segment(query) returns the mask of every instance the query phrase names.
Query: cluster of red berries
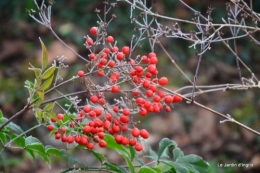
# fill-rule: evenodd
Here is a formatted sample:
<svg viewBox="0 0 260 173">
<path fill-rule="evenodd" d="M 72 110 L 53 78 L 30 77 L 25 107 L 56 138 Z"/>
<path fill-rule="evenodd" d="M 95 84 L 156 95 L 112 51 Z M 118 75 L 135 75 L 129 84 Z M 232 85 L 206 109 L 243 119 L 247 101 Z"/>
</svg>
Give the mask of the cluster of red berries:
<svg viewBox="0 0 260 173">
<path fill-rule="evenodd" d="M 182 100 L 182 96 L 175 94 L 171 94 L 162 90 L 164 86 L 168 83 L 168 78 L 166 77 L 157 78 L 158 72 L 156 65 L 158 62 L 158 58 L 154 52 L 149 53 L 147 57 L 146 55 L 140 57 L 140 61 L 137 59 L 127 58 L 126 56 L 130 55 L 131 49 L 127 46 L 123 46 L 120 51 L 118 47 L 112 44 L 115 39 L 111 36 L 106 36 L 104 41 L 106 41 L 107 45 L 99 54 L 90 53 L 89 57 L 91 65 L 92 73 L 96 73 L 98 77 L 107 77 L 105 90 L 97 91 L 95 86 L 89 99 L 91 103 L 82 107 L 80 111 L 75 118 L 71 118 L 67 123 L 63 121 L 65 117 L 61 114 L 58 114 L 56 118 L 51 118 L 52 123 L 56 123 L 55 127 L 51 124 L 46 127 L 51 131 L 55 129 L 55 138 L 60 139 L 64 142 L 71 143 L 75 142 L 86 147 L 91 150 L 94 148 L 94 144 L 98 143 L 100 147 L 106 147 L 107 143 L 104 139 L 105 134 L 109 134 L 114 135 L 115 140 L 118 144 L 134 146 L 137 151 L 142 151 L 142 146 L 139 140 L 149 138 L 149 133 L 144 129 L 140 130 L 134 125 L 138 124 L 129 116 L 138 112 L 142 116 L 144 116 L 151 112 L 159 113 L 165 107 L 166 113 L 171 111 L 171 104 L 183 101 Z M 106 101 L 105 94 L 107 92 L 115 93 L 124 92 L 129 93 L 129 88 L 127 92 L 120 88 L 121 81 L 126 82 L 135 88 L 131 90 L 133 97 L 129 98 L 128 102 L 131 102 L 131 110 L 127 104 L 121 105 L 118 103 L 111 107 Z M 97 46 L 91 37 L 87 36 L 86 41 L 87 48 L 90 49 L 93 45 Z M 98 35 L 101 31 L 96 27 L 92 27 L 89 32 L 93 35 Z M 79 71 L 77 76 L 82 77 L 89 75 L 83 71 Z M 66 125 L 70 130 L 66 132 Z M 75 134 L 73 135 L 66 135 L 68 134 Z M 90 88 L 94 86 L 89 86 Z"/>
</svg>

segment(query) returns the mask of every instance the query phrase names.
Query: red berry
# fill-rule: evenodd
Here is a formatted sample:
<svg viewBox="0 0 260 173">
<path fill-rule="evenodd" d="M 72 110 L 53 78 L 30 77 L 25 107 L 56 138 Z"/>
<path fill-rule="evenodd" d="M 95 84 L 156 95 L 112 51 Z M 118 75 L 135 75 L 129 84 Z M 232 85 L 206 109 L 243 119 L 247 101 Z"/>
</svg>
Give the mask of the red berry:
<svg viewBox="0 0 260 173">
<path fill-rule="evenodd" d="M 95 117 L 96 116 L 96 112 L 94 111 L 90 111 L 89 114 L 90 117 Z"/>
<path fill-rule="evenodd" d="M 167 84 L 168 82 L 168 78 L 164 77 L 161 77 L 159 80 L 159 84 L 163 86 Z"/>
<path fill-rule="evenodd" d="M 164 99 L 164 102 L 168 104 L 173 102 L 173 97 L 168 95 L 168 97 L 167 95 Z"/>
<path fill-rule="evenodd" d="M 127 125 L 122 125 L 121 128 L 122 131 L 127 131 L 128 129 Z"/>
<path fill-rule="evenodd" d="M 92 60 L 96 58 L 94 57 L 96 57 L 94 53 L 90 53 L 92 54 L 89 54 L 89 58 Z"/>
<path fill-rule="evenodd" d="M 124 46 L 122 49 L 122 52 L 127 55 L 128 54 L 130 53 L 130 48 L 128 46 Z"/>
<path fill-rule="evenodd" d="M 110 60 L 108 64 L 109 67 L 113 68 L 115 65 L 115 61 L 111 60 Z"/>
<path fill-rule="evenodd" d="M 158 60 L 156 56 L 154 56 L 150 58 L 150 64 L 157 64 L 158 62 Z"/>
<path fill-rule="evenodd" d="M 113 124 L 112 129 L 114 133 L 118 133 L 120 131 L 120 127 L 116 125 L 114 125 Z"/>
<path fill-rule="evenodd" d="M 98 101 L 98 97 L 96 95 L 92 95 L 94 96 L 91 96 L 90 101 L 93 103 L 97 103 Z"/>
<path fill-rule="evenodd" d="M 64 115 L 62 114 L 58 114 L 57 116 L 58 120 L 63 120 L 64 119 Z"/>
<path fill-rule="evenodd" d="M 88 105 L 84 107 L 83 110 L 85 113 L 89 113 L 91 110 L 92 109 L 91 106 Z"/>
<path fill-rule="evenodd" d="M 118 112 L 119 111 L 119 107 L 118 106 L 114 106 L 113 109 L 114 112 Z"/>
<path fill-rule="evenodd" d="M 104 76 L 104 70 L 101 70 L 97 72 L 97 75 L 100 77 Z"/>
<path fill-rule="evenodd" d="M 138 137 L 140 133 L 139 129 L 135 127 L 135 129 L 134 127 L 131 131 L 132 136 L 134 137 Z"/>
<path fill-rule="evenodd" d="M 117 53 L 119 50 L 117 46 L 116 46 L 112 48 L 112 52 L 113 52 Z"/>
<path fill-rule="evenodd" d="M 103 66 L 107 64 L 107 59 L 103 58 L 99 63 Z"/>
<path fill-rule="evenodd" d="M 84 71 L 78 71 L 78 75 L 79 77 L 83 77 L 85 75 Z"/>
<path fill-rule="evenodd" d="M 179 102 L 183 101 L 182 100 L 182 97 L 179 95 L 174 95 L 173 97 L 173 101 L 174 103 Z"/>
<path fill-rule="evenodd" d="M 153 95 L 153 91 L 151 90 L 147 90 L 146 93 L 147 97 L 152 97 Z"/>
<path fill-rule="evenodd" d="M 108 36 L 106 39 L 108 43 L 113 43 L 114 42 L 114 38 L 112 36 Z"/>
<path fill-rule="evenodd" d="M 152 103 L 149 101 L 145 101 L 144 105 L 145 106 L 143 107 L 147 109 L 151 107 Z"/>
<path fill-rule="evenodd" d="M 94 148 L 94 144 L 93 143 L 89 143 L 88 142 L 87 147 L 89 150 L 93 150 Z"/>
<path fill-rule="evenodd" d="M 141 57 L 142 62 L 148 63 L 146 62 L 148 62 L 147 59 L 148 61 L 147 56 L 146 57 L 145 55 Z"/>
<path fill-rule="evenodd" d="M 99 138 L 102 139 L 105 137 L 105 133 L 103 132 L 99 132 L 98 135 Z"/>
<path fill-rule="evenodd" d="M 109 48 L 105 48 L 104 51 L 107 55 L 108 54 L 110 53 L 110 49 Z"/>
<path fill-rule="evenodd" d="M 141 116 L 145 116 L 147 114 L 147 110 L 145 108 L 141 108 L 141 111 L 140 109 L 139 113 Z"/>
<path fill-rule="evenodd" d="M 106 141 L 102 140 L 99 141 L 99 146 L 102 148 L 106 147 L 107 145 Z"/>
<path fill-rule="evenodd" d="M 75 138 L 75 142 L 79 144 L 81 140 L 81 136 L 77 135 Z"/>
<path fill-rule="evenodd" d="M 142 145 L 138 143 L 135 145 L 135 150 L 137 151 L 141 151 L 142 149 Z"/>
<path fill-rule="evenodd" d="M 150 85 L 149 88 L 151 90 L 154 92 L 158 91 L 157 90 L 157 86 L 155 85 Z"/>
<path fill-rule="evenodd" d="M 74 138 L 71 136 L 67 136 L 67 142 L 69 143 L 73 143 L 74 142 Z"/>
<path fill-rule="evenodd" d="M 146 80 L 144 80 L 143 83 L 143 87 L 145 88 L 149 88 L 150 85 L 150 81 Z"/>
<path fill-rule="evenodd" d="M 156 66 L 152 64 L 148 66 L 148 71 L 153 74 L 155 74 L 157 69 L 156 70 Z"/>
<path fill-rule="evenodd" d="M 140 95 L 140 91 L 139 90 L 135 90 L 131 92 L 133 93 L 132 94 L 136 97 Z"/>
<path fill-rule="evenodd" d="M 140 97 L 136 99 L 136 104 L 140 105 L 144 104 L 145 100 L 142 98 Z"/>
<path fill-rule="evenodd" d="M 86 42 L 90 47 L 93 43 L 93 42 L 92 38 L 88 38 L 87 37 Z"/>
<path fill-rule="evenodd" d="M 54 126 L 52 125 L 48 125 L 47 128 L 50 132 L 51 131 L 54 129 Z"/>
<path fill-rule="evenodd" d="M 148 56 L 149 58 L 156 57 L 156 54 L 154 52 L 150 52 Z"/>
<path fill-rule="evenodd" d="M 145 139 L 147 139 L 149 137 L 149 133 L 144 129 L 143 128 L 140 132 L 140 136 L 144 138 Z"/>
<path fill-rule="evenodd" d="M 121 142 L 121 144 L 126 145 L 129 143 L 129 139 L 125 137 L 124 136 Z"/>
<path fill-rule="evenodd" d="M 56 122 L 56 119 L 52 117 L 50 118 L 51 122 Z"/>
<path fill-rule="evenodd" d="M 129 141 L 129 145 L 134 146 L 136 145 L 136 140 L 134 139 L 130 139 Z"/>
<path fill-rule="evenodd" d="M 162 91 L 158 91 L 158 95 L 162 98 L 164 97 L 164 92 Z"/>
<path fill-rule="evenodd" d="M 102 98 L 98 100 L 98 101 L 100 105 L 104 105 L 106 101 L 104 101 L 106 100 Z"/>
<path fill-rule="evenodd" d="M 112 93 L 116 93 L 119 92 L 120 88 L 119 86 L 116 85 L 112 86 L 112 90 L 111 88 Z"/>
<path fill-rule="evenodd" d="M 104 129 L 108 130 L 110 126 L 111 122 L 107 120 L 103 123 L 103 125 Z"/>
<path fill-rule="evenodd" d="M 117 135 L 116 134 L 115 139 L 118 144 L 121 144 L 121 142 L 123 138 L 123 136 L 121 135 Z"/>
<path fill-rule="evenodd" d="M 117 54 L 117 58 L 120 62 L 121 61 L 123 60 L 125 55 L 124 54 L 123 52 L 118 52 Z"/>
<path fill-rule="evenodd" d="M 64 133 L 62 134 L 66 133 L 66 128 L 64 127 L 62 127 L 59 129 L 60 133 Z"/>
<path fill-rule="evenodd" d="M 96 35 L 98 30 L 97 27 L 91 27 L 90 32 L 91 34 Z"/>
<path fill-rule="evenodd" d="M 84 127 L 83 130 L 84 133 L 90 133 L 92 131 L 92 127 L 91 127 L 87 125 L 87 126 Z"/>
<path fill-rule="evenodd" d="M 66 136 L 62 136 L 61 140 L 63 141 L 61 142 L 67 142 L 67 137 Z"/>
<path fill-rule="evenodd" d="M 165 111 L 167 112 L 171 112 L 171 108 L 168 106 L 166 106 Z"/>
<path fill-rule="evenodd" d="M 160 96 L 156 95 L 154 98 L 154 102 L 160 102 L 161 98 Z"/>
<path fill-rule="evenodd" d="M 55 135 L 55 139 L 60 139 L 61 138 L 61 134 L 60 133 L 56 133 Z"/>
<path fill-rule="evenodd" d="M 129 117 L 127 116 L 121 115 L 123 116 L 119 116 L 121 117 L 119 118 L 122 123 L 128 123 L 129 121 Z"/>
<path fill-rule="evenodd" d="M 130 110 L 127 108 L 126 107 L 123 111 L 123 115 L 128 116 L 130 114 Z"/>
<path fill-rule="evenodd" d="M 100 116 L 102 114 L 102 110 L 98 108 L 96 108 L 93 110 L 96 114 L 96 116 Z"/>
</svg>

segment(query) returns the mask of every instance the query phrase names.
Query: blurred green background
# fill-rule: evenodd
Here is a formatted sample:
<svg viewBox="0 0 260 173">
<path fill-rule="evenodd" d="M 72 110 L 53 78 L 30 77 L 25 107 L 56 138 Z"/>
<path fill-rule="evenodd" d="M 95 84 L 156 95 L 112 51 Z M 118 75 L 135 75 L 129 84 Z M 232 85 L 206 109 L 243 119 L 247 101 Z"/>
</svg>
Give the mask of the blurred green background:
<svg viewBox="0 0 260 173">
<path fill-rule="evenodd" d="M 260 162 L 260 138 L 232 123 L 219 124 L 220 118 L 193 105 L 189 105 L 184 102 L 176 105 L 171 114 L 162 113 L 158 115 L 152 115 L 142 119 L 141 126 L 146 128 L 152 133 L 150 142 L 155 149 L 159 140 L 164 137 L 168 137 L 176 141 L 186 154 L 198 154 L 211 163 L 211 167 L 208 173 L 259 172 Z M 49 30 L 32 19 L 26 14 L 26 9 L 36 9 L 33 0 L 0 0 L 0 108 L 6 117 L 10 117 L 25 106 L 28 94 L 24 86 L 25 79 L 33 80 L 34 75 L 28 68 L 30 63 L 40 66 L 39 57 L 41 49 L 38 37 L 41 37 L 48 49 L 50 58 L 54 59 L 58 56 L 64 55 L 68 57 L 67 63 L 71 66 L 68 70 L 64 72 L 64 76 L 73 76 L 78 70 L 83 68 L 82 62 L 56 40 Z M 89 28 L 97 25 L 98 17 L 93 11 L 97 8 L 103 10 L 103 1 L 87 0 L 56 0 L 52 10 L 52 27 L 61 38 L 83 56 L 87 58 L 88 52 L 84 47 L 84 36 L 89 34 Z M 231 115 L 242 123 L 260 131 L 260 121 L 259 116 L 260 108 L 259 89 L 219 92 L 206 94 L 196 98 L 199 102 L 222 113 Z M 204 85 L 240 82 L 236 69 L 235 58 L 222 43 L 212 44 L 212 49 L 205 54 L 203 58 L 197 84 Z M 0 159 L 0 171 L 13 172 L 50 172 L 49 168 L 41 159 L 33 160 L 23 152 L 9 150 Z M 112 14 L 117 14 L 117 19 L 112 22 L 107 29 L 108 33 L 116 38 L 118 45 L 129 45 L 136 26 L 130 23 L 129 7 L 126 3 L 120 2 L 117 8 L 112 9 L 106 17 L 111 18 Z M 192 43 L 178 39 L 168 39 L 162 38 L 162 42 L 170 54 L 187 75 L 192 79 L 196 68 L 197 59 L 194 58 L 194 49 L 189 47 Z M 259 79 L 260 67 L 259 46 L 252 43 L 248 37 L 238 40 L 238 54 Z M 175 89 L 189 84 L 168 59 L 161 49 L 157 46 L 155 50 L 160 60 L 159 65 L 160 73 L 170 78 L 169 88 Z M 160 14 L 189 20 L 195 15 L 176 0 L 161 1 L 147 1 L 149 5 L 155 3 L 155 10 Z M 227 13 L 225 9 L 225 0 L 216 1 L 198 0 L 185 0 L 186 3 L 204 14 L 209 6 L 214 8 L 212 16 L 213 22 L 220 23 L 222 17 L 227 19 Z M 37 123 L 32 112 L 28 112 L 14 120 L 18 124 L 25 130 Z M 48 138 L 45 128 L 40 128 L 30 134 L 40 138 L 44 143 L 62 147 L 60 143 Z M 254 163 L 254 169 L 228 168 L 219 168 L 218 163 Z M 66 167 L 66 161 L 59 158 L 53 158 L 52 172 L 58 172 Z M 142 42 L 143 46 L 134 52 L 137 54 L 148 54 L 150 50 L 147 42 Z M 65 88 L 66 92 L 72 92 L 82 88 L 81 83 L 76 83 Z M 256 12 L 260 13 L 260 1 L 253 1 L 253 7 Z M 242 77 L 251 78 L 250 74 L 241 66 Z M 175 23 L 171 21 L 161 20 L 162 24 L 171 27 Z M 76 155 L 84 160 L 89 158 L 83 154 L 74 150 Z M 187 32 L 195 27 L 182 24 L 182 28 Z M 165 124 L 160 127 L 156 124 Z M 255 38 L 260 38 L 258 33 Z M 106 154 L 110 151 L 102 151 Z M 104 16 L 101 11 L 100 17 Z M 96 163 L 91 159 L 91 163 Z"/>
</svg>

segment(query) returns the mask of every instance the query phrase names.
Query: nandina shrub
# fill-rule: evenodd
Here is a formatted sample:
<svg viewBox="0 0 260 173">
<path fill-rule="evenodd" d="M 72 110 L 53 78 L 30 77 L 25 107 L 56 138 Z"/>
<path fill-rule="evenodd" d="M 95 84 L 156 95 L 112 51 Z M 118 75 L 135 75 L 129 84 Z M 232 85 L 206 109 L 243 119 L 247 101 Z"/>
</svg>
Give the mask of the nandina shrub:
<svg viewBox="0 0 260 173">
<path fill-rule="evenodd" d="M 152 113 L 157 114 L 161 112 L 171 112 L 176 104 L 182 104 L 184 99 L 189 103 L 194 103 L 227 119 L 221 122 L 229 121 L 234 122 L 244 127 L 230 116 L 226 116 L 202 105 L 193 100 L 196 96 L 203 93 L 196 84 L 197 73 L 202 54 L 210 48 L 210 43 L 220 39 L 211 40 L 217 31 L 214 31 L 213 36 L 208 36 L 207 32 L 210 32 L 210 20 L 206 20 L 206 24 L 201 24 L 198 19 L 201 15 L 196 13 L 196 20 L 187 22 L 197 26 L 200 32 L 187 34 L 182 33 L 180 26 L 176 23 L 172 30 L 168 27 L 162 29 L 156 19 L 159 15 L 150 11 L 146 6 L 145 1 L 126 1 L 131 8 L 131 12 L 136 8 L 142 11 L 139 17 L 145 21 L 152 12 L 153 19 L 148 26 L 147 21 L 143 24 L 138 21 L 138 17 L 131 16 L 131 22 L 137 25 L 140 32 L 139 38 L 133 35 L 129 45 L 117 45 L 117 35 L 108 32 L 107 28 L 112 24 L 117 15 L 113 15 L 107 23 L 107 15 L 117 4 L 104 1 L 105 10 L 103 19 L 99 15 L 99 21 L 88 27 L 84 44 L 89 53 L 87 57 L 83 57 L 65 44 L 55 33 L 51 26 L 51 8 L 54 2 L 50 1 L 47 7 L 43 2 L 40 7 L 35 0 L 37 11 L 40 17 L 36 19 L 35 10 L 29 10 L 29 15 L 39 23 L 51 30 L 58 39 L 80 58 L 78 63 L 82 65 L 72 78 L 63 81 L 59 71 L 64 68 L 69 68 L 65 63 L 65 57 L 61 56 L 49 66 L 48 61 L 48 52 L 43 42 L 40 40 L 42 48 L 42 64 L 41 68 L 30 65 L 29 69 L 35 73 L 35 79 L 26 81 L 25 86 L 29 91 L 28 103 L 22 110 L 9 119 L 5 118 L 0 111 L 0 139 L 4 146 L 0 154 L 14 142 L 19 149 L 25 149 L 33 158 L 35 154 L 39 155 L 50 165 L 50 155 L 62 156 L 67 158 L 69 162 L 83 164 L 79 167 L 70 167 L 61 172 L 78 171 L 131 172 L 206 172 L 209 166 L 207 162 L 197 155 L 185 155 L 174 141 L 163 137 L 159 144 L 159 149 L 157 153 L 152 149 L 146 141 L 151 136 L 146 129 L 141 129 L 140 122 L 144 116 L 148 116 Z M 173 91 L 166 86 L 171 82 L 171 78 L 162 75 L 158 67 L 160 59 L 155 50 L 155 42 L 161 46 L 158 38 L 162 36 L 182 38 L 194 42 L 194 48 L 198 44 L 202 45 L 201 51 L 196 54 L 199 60 L 192 87 L 192 92 L 180 93 L 185 87 Z M 72 156 L 65 150 L 48 145 L 44 146 L 37 138 L 31 136 L 27 137 L 25 134 L 43 125 L 50 133 L 50 137 L 55 139 L 67 146 L 91 153 L 102 164 L 99 168 L 88 166 L 80 160 Z M 20 127 L 11 122 L 14 118 L 31 109 L 40 124 L 24 132 Z M 97 148 L 107 148 L 117 151 L 125 160 L 127 166 L 110 163 L 105 156 L 97 152 Z M 84 86 L 84 90 L 71 93 L 64 93 L 58 90 L 62 86 L 71 85 L 78 83 Z M 141 55 L 133 56 L 135 49 L 142 49 L 137 45 L 146 39 L 152 50 Z M 45 99 L 48 94 L 55 91 L 60 94 L 60 97 Z M 152 160 L 144 164 L 141 152 Z M 62 106 L 58 101 L 64 99 L 70 103 Z M 203 34 L 203 40 L 198 40 L 197 34 Z M 184 73 L 173 60 L 174 65 L 184 74 Z M 154 29 L 153 21 L 157 24 L 158 28 Z M 62 108 L 60 112 L 56 112 L 56 107 Z M 241 88 L 241 85 L 231 85 L 236 88 Z M 226 88 L 216 86 L 217 90 Z M 240 4 L 236 4 L 236 8 L 241 8 Z M 141 116 L 138 122 L 135 116 Z M 218 31 L 225 25 L 220 25 Z M 113 102 L 108 97 L 114 97 Z M 230 27 L 238 27 L 231 24 Z M 252 79 L 249 83 L 255 83 Z M 255 133 L 252 129 L 246 128 Z M 79 94 L 83 99 L 79 99 Z"/>
</svg>

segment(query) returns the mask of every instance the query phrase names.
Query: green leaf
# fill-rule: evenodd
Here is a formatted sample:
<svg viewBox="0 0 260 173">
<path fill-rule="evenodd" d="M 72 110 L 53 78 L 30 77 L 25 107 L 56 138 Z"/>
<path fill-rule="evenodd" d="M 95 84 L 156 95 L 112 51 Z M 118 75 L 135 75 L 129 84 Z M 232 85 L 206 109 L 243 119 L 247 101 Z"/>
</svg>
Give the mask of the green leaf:
<svg viewBox="0 0 260 173">
<path fill-rule="evenodd" d="M 66 150 L 60 150 L 63 157 L 66 157 L 68 160 L 68 162 L 73 164 L 78 163 L 85 165 L 85 163 L 81 160 L 77 158 L 75 158 L 69 154 Z"/>
<path fill-rule="evenodd" d="M 48 145 L 46 145 L 45 148 L 45 153 L 49 155 L 51 155 L 49 154 L 61 157 L 62 155 L 62 154 L 58 149 L 53 147 L 54 146 Z"/>
<path fill-rule="evenodd" d="M 40 109 L 38 108 L 36 108 L 35 111 L 35 116 L 36 116 L 39 123 L 43 122 L 42 121 L 42 113 Z"/>
<path fill-rule="evenodd" d="M 126 149 L 127 148 L 125 148 L 121 145 L 117 144 L 113 136 L 109 135 L 106 135 L 105 138 L 104 138 L 107 143 L 107 147 L 115 150 L 122 155 L 125 156 L 129 157 L 130 154 L 129 153 Z"/>
<path fill-rule="evenodd" d="M 136 154 L 134 147 L 129 145 L 130 154 L 131 158 L 132 161 L 136 156 L 135 154 Z"/>
<path fill-rule="evenodd" d="M 6 126 L 8 127 L 12 130 L 18 132 L 19 133 L 23 133 L 23 131 L 20 126 L 19 126 L 12 122 L 11 122 Z"/>
<path fill-rule="evenodd" d="M 22 135 L 21 137 L 19 137 L 13 141 L 14 143 L 23 148 L 25 147 L 25 139 Z M 3 132 L 6 133 L 8 135 L 11 140 L 12 140 L 18 136 L 10 132 Z"/>
<path fill-rule="evenodd" d="M 30 70 L 34 71 L 35 75 L 35 78 L 38 79 L 41 74 L 42 70 L 40 68 L 36 68 L 32 67 L 34 68 L 27 68 Z"/>
<path fill-rule="evenodd" d="M 0 139 L 3 145 L 4 144 L 6 143 L 6 135 L 2 132 L 0 130 Z"/>
<path fill-rule="evenodd" d="M 40 154 L 38 155 L 45 154 L 45 150 L 42 143 L 36 138 L 31 136 L 30 136 L 26 138 L 25 141 L 26 148 L 36 152 Z"/>
<path fill-rule="evenodd" d="M 41 105 L 41 104 L 44 100 L 44 92 L 43 91 L 39 91 L 39 90 L 34 94 L 33 99 L 34 100 L 33 104 L 37 106 Z"/>
<path fill-rule="evenodd" d="M 171 161 L 165 160 L 160 160 L 160 162 L 161 162 L 168 165 L 168 166 L 172 167 L 173 171 L 174 169 L 176 173 L 190 173 L 186 167 L 182 165 Z"/>
<path fill-rule="evenodd" d="M 43 111 L 48 112 L 52 111 L 55 105 L 55 103 L 53 102 L 48 104 L 44 107 Z"/>
<path fill-rule="evenodd" d="M 87 149 L 86 146 L 79 145 L 78 144 L 76 148 L 80 148 L 81 149 L 86 150 L 92 154 L 93 154 L 93 156 L 103 164 L 104 161 L 107 161 L 106 157 L 102 154 L 92 150 Z"/>
<path fill-rule="evenodd" d="M 43 83 L 39 89 L 40 90 L 44 90 L 48 89 L 51 85 L 54 78 L 54 74 L 52 74 L 50 78 L 46 79 L 44 83 Z"/>
<path fill-rule="evenodd" d="M 4 117 L 3 116 L 3 114 L 1 110 L 0 111 L 0 118 Z"/>
<path fill-rule="evenodd" d="M 46 112 L 43 112 L 42 117 L 43 115 L 44 122 L 47 122 L 48 120 L 48 116 Z"/>
<path fill-rule="evenodd" d="M 145 143 L 147 150 L 148 148 L 149 155 L 144 156 L 144 157 L 154 159 L 152 160 L 157 160 L 158 156 L 157 154 L 146 141 L 143 142 Z"/>
<path fill-rule="evenodd" d="M 39 77 L 42 79 L 47 79 L 48 78 L 52 75 L 53 75 L 54 72 L 56 68 L 56 64 L 54 64 L 46 70 L 42 75 L 42 76 Z"/>
<path fill-rule="evenodd" d="M 157 171 L 152 168 L 145 166 L 143 166 L 143 168 L 142 166 L 138 172 L 139 173 L 157 173 Z"/>
<path fill-rule="evenodd" d="M 161 140 L 159 144 L 158 159 L 158 160 L 162 158 L 169 158 L 170 156 L 169 148 L 170 149 L 178 146 L 177 145 L 177 144 L 173 141 L 167 138 L 165 138 Z"/>
<path fill-rule="evenodd" d="M 130 171 L 131 173 L 135 173 L 135 170 L 133 165 L 132 162 L 128 156 L 124 156 L 123 154 L 123 156 L 127 163 Z"/>
<path fill-rule="evenodd" d="M 174 159 L 175 162 L 178 158 L 185 156 L 184 155 L 183 151 L 179 148 L 175 148 L 173 151 Z"/>
<path fill-rule="evenodd" d="M 140 159 L 137 157 L 136 156 L 133 160 L 140 164 L 142 167 L 144 164 L 141 159 Z"/>
<path fill-rule="evenodd" d="M 103 155 L 99 153 L 92 150 L 87 150 L 92 153 L 96 158 L 97 159 L 102 163 L 105 161 L 107 161 L 106 157 Z"/>
<path fill-rule="evenodd" d="M 126 169 L 123 167 L 119 166 L 119 165 L 107 162 L 105 162 L 104 165 L 106 165 L 109 169 L 117 172 L 118 173 L 128 173 Z"/>
<path fill-rule="evenodd" d="M 199 156 L 192 154 L 191 155 L 187 155 L 179 158 L 176 160 L 176 163 L 178 163 L 187 168 L 191 171 L 196 172 L 193 170 L 195 170 L 200 173 L 206 172 L 209 168 L 209 164 L 205 161 Z"/>
<path fill-rule="evenodd" d="M 47 114 L 46 118 L 48 117 L 51 118 L 55 118 L 53 119 L 57 120 L 57 115 L 53 112 L 46 112 L 46 116 Z"/>
<path fill-rule="evenodd" d="M 42 70 L 43 70 L 47 67 L 48 61 L 48 53 L 46 48 L 44 44 L 40 38 L 40 40 L 42 48 Z"/>
<path fill-rule="evenodd" d="M 29 149 L 26 149 L 26 150 L 35 160 L 35 156 L 33 151 Z"/>
</svg>

